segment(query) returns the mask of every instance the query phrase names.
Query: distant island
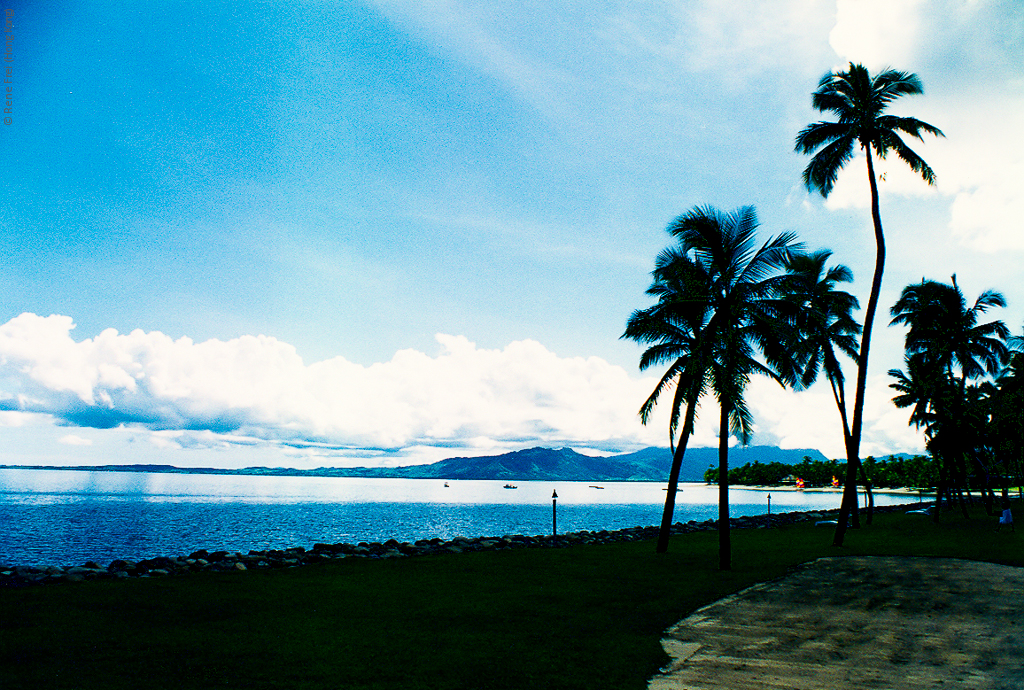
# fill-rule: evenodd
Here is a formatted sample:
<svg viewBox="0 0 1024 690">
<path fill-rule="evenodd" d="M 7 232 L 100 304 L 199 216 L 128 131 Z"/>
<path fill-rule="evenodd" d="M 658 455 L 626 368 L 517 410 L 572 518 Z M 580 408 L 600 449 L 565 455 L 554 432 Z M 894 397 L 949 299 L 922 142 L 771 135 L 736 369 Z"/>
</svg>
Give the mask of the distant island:
<svg viewBox="0 0 1024 690">
<path fill-rule="evenodd" d="M 667 481 L 672 458 L 669 449 L 653 447 L 630 453 L 603 457 L 587 456 L 568 448 L 552 449 L 539 447 L 490 456 L 448 458 L 431 464 L 384 468 L 347 468 L 327 467 L 308 470 L 285 468 L 252 467 L 241 469 L 199 468 L 183 468 L 167 465 L 144 465 L 138 464 L 60 467 L 56 466 L 0 466 L 5 469 L 34 469 L 123 472 L 273 476 L 440 479 L 450 480 L 561 481 Z M 799 464 L 807 457 L 810 461 L 826 461 L 824 454 L 812 449 L 782 449 L 772 446 L 749 446 L 729 449 L 730 464 L 769 463 Z M 708 466 L 717 466 L 718 448 L 691 448 L 686 451 L 679 481 L 702 482 Z"/>
</svg>

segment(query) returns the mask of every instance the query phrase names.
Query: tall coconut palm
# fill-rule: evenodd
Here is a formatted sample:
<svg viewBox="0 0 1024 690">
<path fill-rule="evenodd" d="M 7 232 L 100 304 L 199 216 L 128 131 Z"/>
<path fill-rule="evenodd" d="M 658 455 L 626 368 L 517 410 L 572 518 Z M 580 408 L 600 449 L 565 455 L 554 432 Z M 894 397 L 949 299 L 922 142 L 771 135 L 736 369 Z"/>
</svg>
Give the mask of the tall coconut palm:
<svg viewBox="0 0 1024 690">
<path fill-rule="evenodd" d="M 645 370 L 652 366 L 671 363 L 640 410 L 641 422 L 646 425 L 662 394 L 674 387 L 669 427 L 669 437 L 672 459 L 665 503 L 656 549 L 658 553 L 667 553 L 681 466 L 689 438 L 692 434 L 698 404 L 707 384 L 707 365 L 702 351 L 701 338 L 708 316 L 707 296 L 710 290 L 708 277 L 697 264 L 673 252 L 662 252 L 657 259 L 652 282 L 646 293 L 658 298 L 658 303 L 646 309 L 635 311 L 629 318 L 623 337 L 651 346 L 641 356 L 640 369 Z M 677 444 L 676 439 L 681 408 L 686 405 L 682 429 Z"/>
<path fill-rule="evenodd" d="M 704 375 L 720 405 L 719 443 L 719 567 L 724 570 L 731 569 L 731 540 L 729 528 L 728 472 L 728 446 L 730 434 L 736 434 L 745 444 L 749 439 L 753 421 L 744 399 L 746 386 L 753 374 L 764 374 L 782 383 L 794 383 L 798 373 L 786 344 L 791 338 L 781 314 L 783 310 L 780 294 L 782 271 L 792 252 L 799 250 L 793 234 L 783 234 L 758 247 L 755 234 L 758 223 L 753 207 L 743 207 L 732 213 L 724 213 L 710 206 L 695 208 L 672 222 L 667 230 L 678 240 L 678 246 L 667 249 L 663 256 L 667 264 L 693 265 L 704 278 L 692 284 L 703 292 L 695 296 L 705 307 L 707 313 L 697 341 L 697 365 L 704 368 Z M 756 358 L 759 350 L 763 360 Z"/>
<path fill-rule="evenodd" d="M 901 133 L 923 139 L 922 133 L 944 136 L 938 128 L 914 118 L 884 114 L 890 103 L 901 96 L 923 93 L 921 81 L 914 74 L 888 69 L 872 77 L 863 65 L 851 63 L 846 71 L 831 72 L 822 77 L 812 97 L 812 104 L 819 111 L 836 115 L 836 122 L 819 121 L 804 128 L 796 137 L 796 151 L 814 155 L 802 175 L 808 190 L 816 190 L 826 198 L 832 190 L 842 168 L 852 160 L 858 147 L 865 155 L 871 198 L 871 207 L 876 245 L 876 258 L 870 294 L 866 310 L 860 347 L 850 441 L 847 446 L 847 479 L 834 541 L 837 546 L 842 545 L 850 512 L 856 504 L 855 474 L 858 466 L 871 333 L 882 281 L 885 259 L 885 243 L 879 207 L 879 195 L 873 157 L 885 158 L 892 151 L 929 184 L 934 184 L 935 176 L 932 168 L 902 141 Z"/>
</svg>

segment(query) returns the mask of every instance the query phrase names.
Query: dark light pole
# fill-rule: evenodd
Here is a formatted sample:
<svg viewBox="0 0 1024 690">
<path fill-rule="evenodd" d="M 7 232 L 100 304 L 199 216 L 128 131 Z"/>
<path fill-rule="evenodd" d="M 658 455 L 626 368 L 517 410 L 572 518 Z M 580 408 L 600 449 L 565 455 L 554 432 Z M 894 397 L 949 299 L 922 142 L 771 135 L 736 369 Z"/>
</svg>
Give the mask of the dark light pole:
<svg viewBox="0 0 1024 690">
<path fill-rule="evenodd" d="M 768 510 L 767 517 L 768 515 L 767 521 L 769 528 L 771 524 L 771 496 L 770 492 L 767 496 L 767 502 Z"/>
<path fill-rule="evenodd" d="M 553 536 L 557 536 L 557 491 L 553 491 L 552 498 L 553 511 L 552 516 L 552 525 L 553 523 L 552 532 Z"/>
</svg>

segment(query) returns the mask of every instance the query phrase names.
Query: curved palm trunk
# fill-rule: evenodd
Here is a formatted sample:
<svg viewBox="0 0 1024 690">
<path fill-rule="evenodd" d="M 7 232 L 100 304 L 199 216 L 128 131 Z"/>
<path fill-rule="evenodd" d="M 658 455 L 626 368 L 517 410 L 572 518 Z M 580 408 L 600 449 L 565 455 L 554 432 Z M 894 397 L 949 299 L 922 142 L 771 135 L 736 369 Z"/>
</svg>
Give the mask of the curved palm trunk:
<svg viewBox="0 0 1024 690">
<path fill-rule="evenodd" d="M 859 449 L 862 431 L 864 402 L 872 327 L 879 299 L 885 260 L 885 244 L 880 215 L 878 190 L 873 164 L 870 144 L 865 144 L 865 148 L 872 203 L 872 215 L 876 244 L 876 260 L 869 299 L 865 314 L 858 364 L 857 380 L 851 434 L 847 444 L 847 464 L 846 481 L 838 520 L 833 542 L 833 546 L 842 546 L 847 528 L 847 522 L 852 511 L 856 519 L 857 501 L 856 481 L 859 462 Z M 854 527 L 860 527 L 855 521 Z"/>
<path fill-rule="evenodd" d="M 674 508 L 681 465 L 689 438 L 692 433 L 696 404 L 692 399 L 687 405 L 682 432 L 674 453 L 670 473 L 665 504 L 656 547 L 656 553 L 667 553 L 671 528 L 674 512 Z"/>
<path fill-rule="evenodd" d="M 849 452 L 849 446 L 851 437 L 846 407 L 845 389 L 841 379 L 837 380 L 830 376 L 829 378 L 834 398 L 841 418 L 845 445 Z M 868 503 L 866 521 L 868 525 L 872 524 L 874 503 L 870 482 L 867 477 L 863 465 L 858 458 L 858 467 L 861 479 L 867 493 Z M 856 517 L 857 511 L 855 506 L 854 511 Z"/>
<path fill-rule="evenodd" d="M 720 570 L 731 570 L 731 540 L 729 520 L 729 504 L 728 455 L 729 423 L 729 411 L 727 405 L 722 404 L 721 409 L 719 444 L 719 548 Z"/>
</svg>

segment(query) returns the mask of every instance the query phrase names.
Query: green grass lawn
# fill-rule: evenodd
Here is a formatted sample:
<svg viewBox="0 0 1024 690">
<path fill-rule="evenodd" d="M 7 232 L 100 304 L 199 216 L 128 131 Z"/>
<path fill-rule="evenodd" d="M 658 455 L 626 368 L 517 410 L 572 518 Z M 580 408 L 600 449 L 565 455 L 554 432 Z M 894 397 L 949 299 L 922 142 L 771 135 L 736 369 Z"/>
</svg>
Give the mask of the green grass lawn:
<svg viewBox="0 0 1024 690">
<path fill-rule="evenodd" d="M 995 531 L 996 521 L 977 508 L 969 522 L 950 512 L 937 527 L 927 517 L 900 513 L 876 515 L 874 526 L 850 531 L 843 549 L 831 547 L 832 530 L 808 523 L 770 530 L 734 530 L 734 571 L 717 571 L 717 533 L 697 533 L 673 538 L 669 554 L 654 554 L 653 541 L 560 549 L 530 549 L 391 560 L 350 559 L 292 569 L 84 583 L 0 590 L 0 688 L 353 688 L 641 688 L 667 659 L 659 644 L 662 631 L 700 606 L 759 581 L 777 578 L 802 562 L 825 556 L 870 554 L 957 557 L 1024 566 L 1024 550 L 1016 532 Z"/>
</svg>

